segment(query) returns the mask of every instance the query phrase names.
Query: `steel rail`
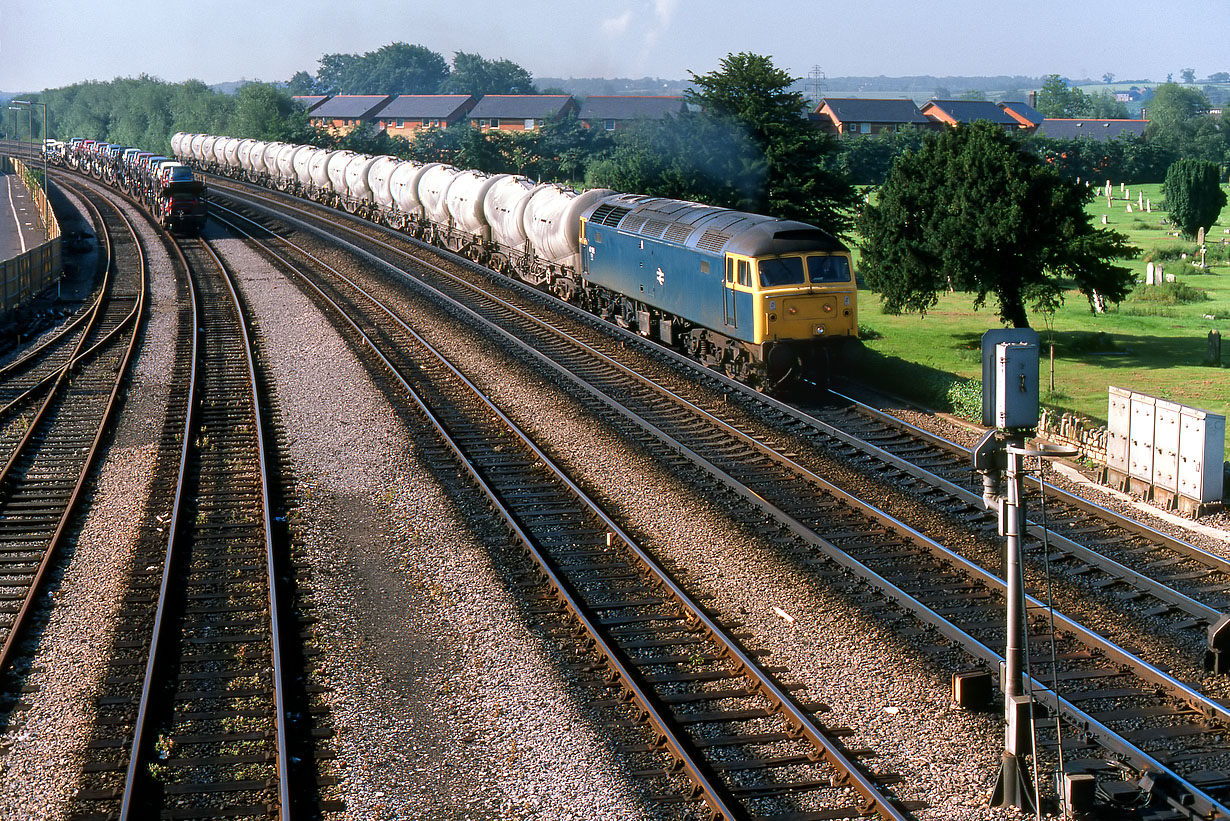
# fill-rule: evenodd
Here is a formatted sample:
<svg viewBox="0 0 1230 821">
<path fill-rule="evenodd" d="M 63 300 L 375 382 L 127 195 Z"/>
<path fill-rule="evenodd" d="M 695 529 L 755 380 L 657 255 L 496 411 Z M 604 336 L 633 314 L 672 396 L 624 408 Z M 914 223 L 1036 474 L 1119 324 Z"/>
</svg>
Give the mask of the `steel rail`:
<svg viewBox="0 0 1230 821">
<path fill-rule="evenodd" d="M 808 526 L 745 487 L 719 467 L 644 421 L 615 401 L 500 327 L 491 325 L 494 331 L 636 424 L 769 514 L 807 541 L 893 597 L 929 624 L 969 649 L 974 656 L 997 665 L 1002 658 L 944 618 L 831 543 L 815 534 Z M 1102 650 L 1111 658 L 1131 667 L 1145 680 L 1152 682 L 1206 715 L 1230 723 L 1230 710 L 1061 614 L 1056 614 L 1057 620 L 1088 644 Z M 1189 787 L 1198 806 L 1210 813 L 1230 813 L 1216 800 L 1136 746 L 1067 701 L 1057 703 L 1068 721 L 1092 734 L 1103 746 L 1129 759 L 1140 770 L 1155 768 Z M 993 589 L 1003 590 L 1003 581 L 868 503 L 858 500 L 800 466 L 796 466 L 820 486 L 915 543 L 941 555 Z M 424 288 L 435 289 L 384 260 L 333 235 L 330 240 L 348 246 L 371 261 Z M 455 303 L 455 308 L 485 325 L 485 320 L 467 306 Z M 313 231 L 321 230 L 304 221 L 282 215 L 278 217 Z M 731 426 L 732 430 L 759 450 L 764 446 Z M 1046 609 L 1044 604 L 1031 597 L 1028 605 L 1035 610 Z"/>
<path fill-rule="evenodd" d="M 1208 625 L 1216 625 L 1228 618 L 1226 614 L 1207 604 L 1078 543 L 1031 520 L 1027 524 L 1027 532 L 1067 552 Z M 777 452 L 696 404 L 635 372 L 592 346 L 573 338 L 526 310 L 492 294 L 484 292 L 486 298 L 581 348 L 649 388 L 687 407 L 710 423 L 739 438 L 768 457 L 785 464 Z M 942 490 L 979 510 L 986 510 L 982 497 L 883 449 L 818 419 L 795 411 L 791 415 L 833 437 Z M 468 288 L 478 290 L 473 284 L 428 261 L 419 259 L 392 245 L 381 243 L 385 247 L 428 267 L 436 273 Z M 1230 562 L 1206 553 L 1229 573 Z M 812 473 L 805 468 L 795 465 L 804 477 Z M 753 390 L 733 381 L 746 393 Z M 683 362 L 696 365 L 684 357 Z M 943 442 L 937 436 L 928 438 Z M 756 393 L 757 397 L 764 399 L 764 395 Z M 779 409 L 790 409 L 785 404 Z"/>
<path fill-rule="evenodd" d="M 125 821 L 133 817 L 133 804 L 136 798 L 136 785 L 143 766 L 143 752 L 149 745 L 147 727 L 153 723 L 149 716 L 153 690 L 156 686 L 155 649 L 161 645 L 165 603 L 169 601 L 173 570 L 172 553 L 179 542 L 180 516 L 184 494 L 184 486 L 197 411 L 196 393 L 198 385 L 197 372 L 199 335 L 201 331 L 199 321 L 199 296 L 196 291 L 194 280 L 190 273 L 186 278 L 191 308 L 191 367 L 188 382 L 187 417 L 185 421 L 174 498 L 167 529 L 166 552 L 151 637 L 151 651 L 147 660 L 132 737 L 120 808 L 120 820 Z M 188 271 L 187 262 L 177 244 L 173 244 L 184 270 Z"/>
<path fill-rule="evenodd" d="M 243 346 L 247 389 L 251 398 L 259 477 L 261 512 L 268 583 L 267 590 L 270 612 L 270 647 L 272 666 L 276 737 L 279 806 L 278 813 L 282 821 L 290 821 L 292 808 L 287 740 L 284 671 L 279 622 L 282 612 L 277 589 L 278 564 L 274 549 L 266 437 L 260 411 L 261 396 L 251 344 L 251 335 L 231 273 L 210 245 L 202 239 L 201 244 L 217 265 L 230 296 Z M 151 747 L 152 705 L 156 697 L 157 679 L 169 638 L 164 628 L 167 618 L 167 605 L 174 582 L 172 576 L 177 548 L 182 542 L 179 524 L 194 421 L 198 411 L 196 354 L 200 329 L 198 324 L 199 298 L 195 285 L 191 285 L 193 305 L 193 363 L 189 404 L 189 421 L 186 427 L 174 503 L 154 630 L 144 678 L 125 782 L 121 812 L 123 821 L 135 818 L 143 809 L 135 806 L 146 753 Z M 185 270 L 192 271 L 177 242 L 175 246 Z"/>
<path fill-rule="evenodd" d="M 607 526 L 608 530 L 628 547 L 647 570 L 688 610 L 688 619 L 703 626 L 713 641 L 720 643 L 728 657 L 755 679 L 766 696 L 779 705 L 789 725 L 805 736 L 830 764 L 843 771 L 868 808 L 891 820 L 908 818 L 893 806 L 853 761 L 829 740 L 810 714 L 770 677 L 752 656 L 727 638 L 722 628 L 648 553 L 567 476 L 543 450 L 440 353 L 381 302 L 348 277 L 322 262 L 315 260 L 370 301 L 449 369 L 528 450 Z M 710 796 L 709 805 L 725 818 L 741 818 L 724 797 L 725 788 L 712 783 L 705 773 L 706 765 L 697 761 L 676 738 L 669 719 L 659 712 L 639 683 L 639 678 L 622 660 L 622 652 L 608 643 L 567 580 L 556 572 L 549 558 L 541 552 L 532 536 L 526 532 L 445 428 L 399 370 L 339 304 L 304 276 L 300 278 L 331 306 L 376 355 L 411 398 L 488 497 L 515 537 L 534 557 L 575 616 L 589 632 L 629 692 L 634 696 L 695 782 Z M 265 250 L 294 271 L 298 267 L 267 246 Z"/>
<path fill-rule="evenodd" d="M 1230 560 L 1152 527 L 1142 522 L 1125 516 L 1096 503 L 1053 485 L 1046 485 L 1047 493 L 1063 502 L 1110 521 L 1117 526 L 1153 541 L 1195 560 L 1212 569 L 1230 574 Z M 830 391 L 834 395 L 856 406 L 859 412 L 884 420 L 888 424 L 907 429 L 912 436 L 925 440 L 966 460 L 970 458 L 971 451 L 961 445 L 918 427 L 885 411 L 869 406 L 840 392 Z M 1036 488 L 1040 485 L 1037 479 L 1031 476 L 1026 478 L 1031 486 Z M 819 420 L 814 420 L 826 429 L 831 427 Z"/>
<path fill-rule="evenodd" d="M 7 669 L 13 660 L 19 638 L 24 636 L 35 608 L 35 602 L 68 531 L 68 523 L 79 507 L 91 470 L 97 462 L 107 430 L 119 404 L 120 388 L 126 381 L 139 336 L 140 319 L 143 315 L 148 281 L 148 269 L 135 229 L 125 215 L 117 207 L 116 212 L 132 234 L 139 257 L 140 283 L 137 299 L 131 311 L 112 333 L 118 333 L 121 328 L 132 325 L 132 332 L 115 376 L 112 389 L 69 498 L 62 512 L 21 605 L 0 649 L 0 671 Z M 18 453 L 28 446 L 38 425 L 50 412 L 50 407 L 57 394 L 54 389 L 46 399 L 15 452 L 0 471 L 0 486 L 6 484 L 16 463 Z M 56 381 L 56 390 L 64 384 L 73 364 L 79 364 L 84 358 L 81 349 L 89 333 L 88 329 L 77 343 L 73 360 Z M 116 263 L 108 234 L 109 271 L 113 271 Z"/>
</svg>

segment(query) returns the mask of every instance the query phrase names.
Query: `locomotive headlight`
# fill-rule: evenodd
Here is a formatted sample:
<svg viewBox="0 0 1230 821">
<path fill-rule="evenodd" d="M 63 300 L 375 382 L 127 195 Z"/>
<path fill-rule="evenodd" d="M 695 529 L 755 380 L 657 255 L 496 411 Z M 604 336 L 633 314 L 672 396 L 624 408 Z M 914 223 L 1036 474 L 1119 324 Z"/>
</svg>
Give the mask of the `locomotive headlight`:
<svg viewBox="0 0 1230 821">
<path fill-rule="evenodd" d="M 792 315 L 797 314 L 797 308 L 793 306 L 792 306 L 788 308 L 788 313 Z"/>
<path fill-rule="evenodd" d="M 824 313 L 831 313 L 833 310 L 833 305 L 826 303 L 823 307 Z"/>
<path fill-rule="evenodd" d="M 823 335 L 825 332 L 825 325 L 817 325 L 814 329 L 814 335 Z"/>
</svg>

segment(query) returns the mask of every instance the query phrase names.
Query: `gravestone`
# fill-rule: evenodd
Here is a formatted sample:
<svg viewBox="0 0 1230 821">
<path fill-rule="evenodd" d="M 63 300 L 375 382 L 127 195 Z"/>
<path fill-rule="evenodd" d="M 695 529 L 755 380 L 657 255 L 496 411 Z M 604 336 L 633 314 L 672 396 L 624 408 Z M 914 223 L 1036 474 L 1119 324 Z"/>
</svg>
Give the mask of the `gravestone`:
<svg viewBox="0 0 1230 821">
<path fill-rule="evenodd" d="M 1155 285 L 1155 262 L 1148 262 L 1146 270 L 1146 274 L 1145 285 Z"/>
<path fill-rule="evenodd" d="M 1208 340 L 1208 361 L 1210 365 L 1217 367 L 1221 367 L 1222 362 L 1221 357 L 1221 339 L 1220 332 L 1216 329 L 1209 331 Z"/>
</svg>

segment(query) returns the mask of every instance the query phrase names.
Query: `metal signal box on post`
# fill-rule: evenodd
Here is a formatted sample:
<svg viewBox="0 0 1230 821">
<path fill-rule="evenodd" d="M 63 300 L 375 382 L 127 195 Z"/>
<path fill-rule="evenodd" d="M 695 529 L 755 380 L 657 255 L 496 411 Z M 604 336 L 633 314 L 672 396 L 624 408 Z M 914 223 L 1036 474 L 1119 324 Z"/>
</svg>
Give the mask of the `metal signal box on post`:
<svg viewBox="0 0 1230 821">
<path fill-rule="evenodd" d="M 992 329 L 983 334 L 981 345 L 982 358 L 983 398 L 982 425 L 999 429 L 1036 427 L 1039 413 L 1038 393 L 1039 385 L 1038 369 L 1040 340 L 1036 330 L 1025 329 Z M 1005 345 L 1020 348 L 1032 348 L 1032 354 L 1019 349 L 1003 355 L 1011 359 L 1011 365 L 1006 358 L 1001 364 L 1000 348 Z M 1032 355 L 1032 368 L 1027 363 Z M 1025 380 L 1022 394 L 1022 376 Z M 1014 378 L 1016 384 L 1008 384 Z"/>
<path fill-rule="evenodd" d="M 1037 427 L 1039 418 L 1039 353 L 1037 345 L 1029 342 L 1001 342 L 996 345 L 995 418 L 995 427 L 1005 430 Z"/>
</svg>

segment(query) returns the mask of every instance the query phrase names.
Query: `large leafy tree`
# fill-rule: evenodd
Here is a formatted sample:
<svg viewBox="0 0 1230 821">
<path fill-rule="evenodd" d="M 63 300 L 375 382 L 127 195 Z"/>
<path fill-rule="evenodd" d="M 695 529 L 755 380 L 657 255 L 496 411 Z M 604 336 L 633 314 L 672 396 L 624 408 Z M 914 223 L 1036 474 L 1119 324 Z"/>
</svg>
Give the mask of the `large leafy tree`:
<svg viewBox="0 0 1230 821">
<path fill-rule="evenodd" d="M 478 55 L 459 51 L 454 54 L 452 71 L 440 86 L 441 93 L 469 94 L 479 96 L 495 94 L 537 94 L 531 74 L 521 66 L 507 59 L 489 60 Z"/>
<path fill-rule="evenodd" d="M 1163 188 L 1167 211 L 1172 221 L 1187 238 L 1195 237 L 1201 227 L 1207 232 L 1213 225 L 1228 200 L 1220 185 L 1220 169 L 1216 164 L 1194 159 L 1180 159 L 1173 164 L 1167 172 Z"/>
<path fill-rule="evenodd" d="M 1056 74 L 1050 74 L 1038 93 L 1036 109 L 1045 116 L 1053 118 L 1083 118 L 1118 119 L 1127 118 L 1128 114 L 1126 106 L 1107 93 L 1086 94 L 1078 88 L 1070 87 L 1065 79 Z"/>
<path fill-rule="evenodd" d="M 765 168 L 763 180 L 751 197 L 750 210 L 782 217 L 805 220 L 838 234 L 850 227 L 849 213 L 856 199 L 853 187 L 841 172 L 827 168 L 826 163 L 836 151 L 836 143 L 809 123 L 805 117 L 806 101 L 801 93 L 790 89 L 798 80 L 774 66 L 770 57 L 742 52 L 723 58 L 718 71 L 692 76 L 693 87 L 686 92 L 690 102 L 699 105 L 707 115 L 741 129 L 756 150 Z"/>
<path fill-rule="evenodd" d="M 316 86 L 323 93 L 340 94 L 435 94 L 449 74 L 448 64 L 441 55 L 423 46 L 396 42 L 360 56 L 356 54 L 328 54 L 321 57 Z"/>
<path fill-rule="evenodd" d="M 926 311 L 936 305 L 940 294 L 952 288 L 974 294 L 975 308 L 994 297 L 1001 320 L 1016 327 L 1029 327 L 1027 306 L 1051 312 L 1063 301 L 1064 290 L 1073 284 L 1092 301 L 1095 291 L 1114 303 L 1123 300 L 1133 284 L 1133 273 L 1111 260 L 1134 253 L 1123 235 L 1108 229 L 1095 229 L 1083 208 L 1092 195 L 1087 189 L 1067 181 L 999 127 L 982 121 L 930 135 L 918 151 L 908 151 L 896 161 L 877 201 L 863 209 L 858 226 L 862 234 L 862 270 L 868 284 L 880 294 L 886 312 Z"/>
<path fill-rule="evenodd" d="M 235 94 L 235 106 L 228 134 L 232 136 L 266 140 L 299 141 L 306 137 L 307 118 L 304 110 L 291 99 L 291 95 L 285 90 L 267 83 L 247 83 Z"/>
</svg>

